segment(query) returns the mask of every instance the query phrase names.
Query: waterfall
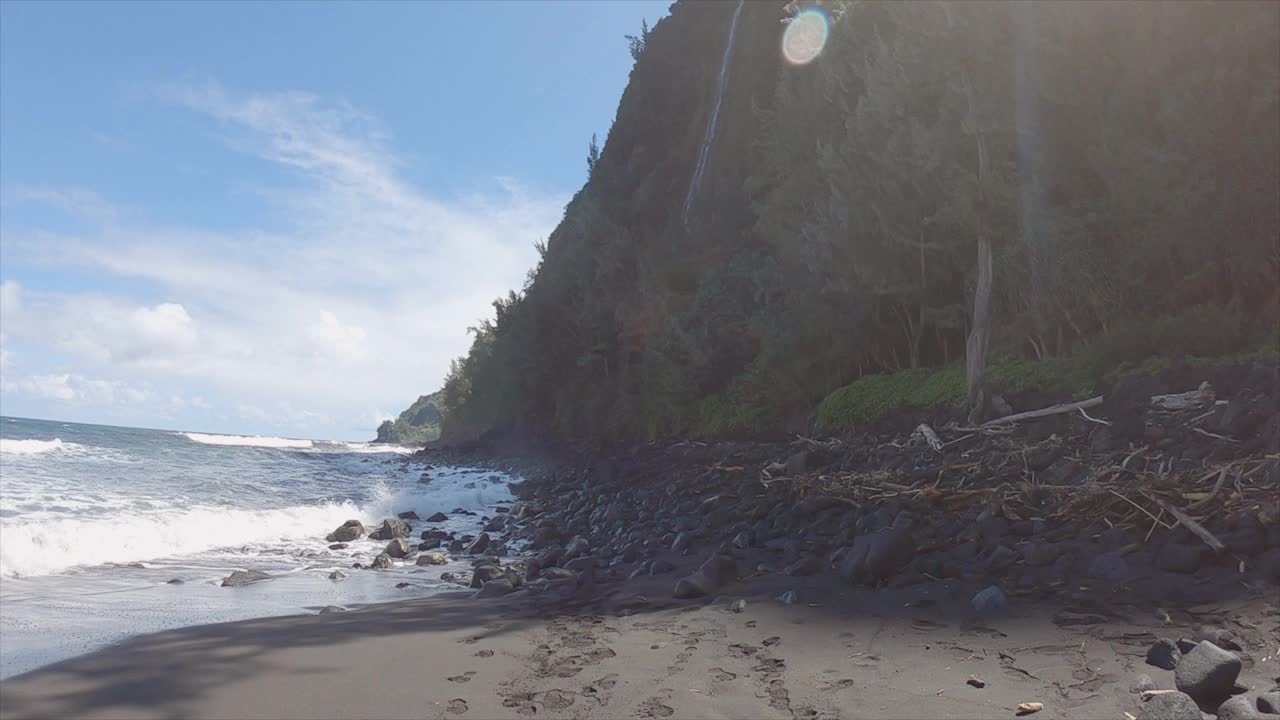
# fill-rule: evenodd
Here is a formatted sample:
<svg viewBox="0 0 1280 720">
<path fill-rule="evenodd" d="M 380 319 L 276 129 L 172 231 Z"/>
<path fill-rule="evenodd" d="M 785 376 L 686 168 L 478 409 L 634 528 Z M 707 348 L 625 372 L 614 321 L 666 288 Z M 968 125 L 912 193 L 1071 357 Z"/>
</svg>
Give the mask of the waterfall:
<svg viewBox="0 0 1280 720">
<path fill-rule="evenodd" d="M 730 64 L 739 17 L 746 0 L 738 0 L 730 25 L 726 44 L 722 56 L 712 109 L 707 122 L 687 194 L 683 215 L 684 221 L 687 226 L 693 202 L 701 184 L 717 134 L 718 119 L 729 72 Z"/>
</svg>

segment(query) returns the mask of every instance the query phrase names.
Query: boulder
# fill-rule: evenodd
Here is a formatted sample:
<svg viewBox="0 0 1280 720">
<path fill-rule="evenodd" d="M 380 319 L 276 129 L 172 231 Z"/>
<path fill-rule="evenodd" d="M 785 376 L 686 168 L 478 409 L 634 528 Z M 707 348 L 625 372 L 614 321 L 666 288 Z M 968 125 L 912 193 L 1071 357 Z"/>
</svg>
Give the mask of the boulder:
<svg viewBox="0 0 1280 720">
<path fill-rule="evenodd" d="M 448 516 L 441 512 L 437 512 L 432 515 L 426 519 L 426 522 L 435 523 L 439 523 L 448 520 Z"/>
<path fill-rule="evenodd" d="M 1182 655 L 1181 651 L 1175 642 L 1166 638 L 1159 638 L 1149 649 L 1146 656 L 1147 664 L 1166 670 L 1173 670 L 1177 667 Z"/>
<path fill-rule="evenodd" d="M 226 587 L 238 587 L 261 581 L 272 579 L 267 573 L 256 570 L 237 570 L 222 581 L 221 586 Z"/>
<path fill-rule="evenodd" d="M 371 540 L 390 540 L 398 538 L 405 538 L 410 536 L 411 532 L 410 526 L 405 522 L 397 518 L 387 518 L 378 529 L 368 535 Z"/>
<path fill-rule="evenodd" d="M 650 575 L 655 576 L 669 572 L 675 569 L 675 565 L 666 559 L 659 558 L 653 561 L 650 567 Z"/>
<path fill-rule="evenodd" d="M 331 580 L 338 581 L 345 579 L 348 576 L 340 570 L 335 570 L 329 574 L 328 578 Z"/>
<path fill-rule="evenodd" d="M 504 575 L 503 571 L 500 567 L 493 565 L 483 565 L 476 568 L 472 576 L 471 585 L 472 588 L 479 588 L 491 581 Z"/>
<path fill-rule="evenodd" d="M 578 578 L 578 573 L 566 568 L 556 567 L 542 569 L 537 577 L 550 581 L 573 579 Z"/>
<path fill-rule="evenodd" d="M 671 550 L 675 552 L 683 552 L 691 547 L 692 537 L 690 533 L 686 532 L 680 532 L 674 540 L 671 546 Z"/>
<path fill-rule="evenodd" d="M 1231 694 L 1242 665 L 1239 657 L 1207 641 L 1202 641 L 1190 652 L 1184 655 L 1178 663 L 1175 673 L 1175 684 L 1178 690 L 1207 705 L 1212 705 L 1222 700 Z"/>
<path fill-rule="evenodd" d="M 1090 563 L 1088 570 L 1089 577 L 1116 582 L 1123 581 L 1129 577 L 1130 571 L 1128 564 L 1119 552 L 1106 552 L 1095 557 Z"/>
<path fill-rule="evenodd" d="M 971 600 L 971 604 L 975 611 L 981 614 L 987 614 L 997 612 L 1003 610 L 1007 607 L 1007 598 L 998 586 L 992 585 L 976 593 Z"/>
<path fill-rule="evenodd" d="M 330 543 L 347 542 L 355 540 L 365 535 L 367 531 L 360 521 L 356 520 L 349 520 L 326 536 L 325 540 Z"/>
<path fill-rule="evenodd" d="M 1217 720 L 1260 720 L 1263 716 L 1245 696 L 1237 695 L 1226 700 L 1216 710 Z"/>
<path fill-rule="evenodd" d="M 479 536 L 467 547 L 466 552 L 471 555 L 477 555 L 483 553 L 489 546 L 491 541 L 489 535 L 482 531 Z"/>
<path fill-rule="evenodd" d="M 717 553 L 708 558 L 694 573 L 678 580 L 673 590 L 673 596 L 682 599 L 694 598 L 712 594 L 721 587 L 736 579 L 737 567 L 733 558 Z"/>
<path fill-rule="evenodd" d="M 402 520 L 420 520 L 419 516 L 413 511 L 399 512 L 397 517 Z"/>
<path fill-rule="evenodd" d="M 435 550 L 441 546 L 441 540 L 438 538 L 430 538 L 432 539 L 423 540 L 418 546 L 418 550 L 422 551 Z"/>
<path fill-rule="evenodd" d="M 579 574 L 593 572 L 597 562 L 597 557 L 593 555 L 578 557 L 571 560 L 564 564 L 564 568 Z M 543 563 L 544 566 L 550 563 Z"/>
<path fill-rule="evenodd" d="M 1280 715 L 1280 686 L 1270 691 L 1263 693 L 1258 696 L 1256 705 L 1258 710 L 1263 714 Z"/>
<path fill-rule="evenodd" d="M 1203 545 L 1191 545 L 1179 543 L 1166 543 L 1156 555 L 1155 564 L 1159 569 L 1179 573 L 1193 573 L 1200 568 L 1203 559 L 1208 548 Z"/>
<path fill-rule="evenodd" d="M 896 522 L 894 526 L 882 531 L 858 537 L 844 557 L 841 572 L 843 577 L 851 582 L 875 585 L 885 580 L 906 566 L 914 557 L 916 548 L 909 525 Z"/>
<path fill-rule="evenodd" d="M 824 568 L 824 563 L 817 558 L 811 555 L 805 555 L 789 565 L 784 569 L 784 573 L 791 576 L 810 576 L 821 572 Z"/>
<path fill-rule="evenodd" d="M 346 549 L 348 546 L 348 544 L 339 542 L 328 545 L 328 550 L 337 550 Z"/>
<path fill-rule="evenodd" d="M 440 552 L 426 552 L 418 556 L 416 564 L 420 566 L 435 565 L 442 565 L 449 562 L 449 557 L 446 553 Z"/>
<path fill-rule="evenodd" d="M 393 558 L 403 558 L 409 555 L 413 551 L 413 547 L 403 538 L 397 538 L 390 541 L 383 552 Z"/>
<path fill-rule="evenodd" d="M 370 565 L 370 569 L 386 569 L 392 567 L 392 563 L 391 558 L 388 553 L 384 552 L 376 556 Z"/>
<path fill-rule="evenodd" d="M 1191 697 L 1181 692 L 1176 692 L 1156 695 L 1152 697 L 1142 705 L 1137 714 L 1137 720 L 1201 720 L 1202 716 L 1198 707 Z"/>
<path fill-rule="evenodd" d="M 504 577 L 500 577 L 492 580 L 486 583 L 475 593 L 473 597 L 479 599 L 498 597 L 508 595 L 514 591 L 514 587 L 510 580 Z"/>
<path fill-rule="evenodd" d="M 346 612 L 346 608 L 338 606 L 329 605 L 322 608 L 317 614 L 329 614 L 333 613 Z"/>
</svg>

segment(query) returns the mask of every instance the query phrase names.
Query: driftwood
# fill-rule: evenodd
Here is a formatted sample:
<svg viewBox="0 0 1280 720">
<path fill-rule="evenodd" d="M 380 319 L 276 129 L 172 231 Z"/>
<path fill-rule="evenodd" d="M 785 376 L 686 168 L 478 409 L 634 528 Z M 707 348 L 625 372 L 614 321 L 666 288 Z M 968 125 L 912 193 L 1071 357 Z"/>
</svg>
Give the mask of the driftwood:
<svg viewBox="0 0 1280 720">
<path fill-rule="evenodd" d="M 1209 531 L 1198 522 L 1185 513 L 1159 498 L 1152 498 L 1160 507 L 1171 514 L 1176 520 L 1201 539 L 1215 551 L 1219 553 L 1225 550 L 1225 545 Z"/>
<path fill-rule="evenodd" d="M 922 423 L 915 430 L 921 434 L 932 449 L 936 452 L 941 453 L 944 446 L 934 430 L 928 424 Z"/>
<path fill-rule="evenodd" d="M 1206 404 L 1213 404 L 1215 399 L 1214 392 L 1209 383 L 1206 381 L 1201 383 L 1198 389 L 1182 393 L 1152 396 L 1151 405 L 1159 409 L 1174 411 L 1198 408 Z"/>
<path fill-rule="evenodd" d="M 1097 396 L 1086 400 L 1058 405 L 1036 410 L 1022 412 L 985 422 L 977 427 L 988 428 L 1005 424 L 1014 423 L 1023 420 L 1048 416 L 1088 409 L 1102 404 L 1104 396 Z"/>
</svg>

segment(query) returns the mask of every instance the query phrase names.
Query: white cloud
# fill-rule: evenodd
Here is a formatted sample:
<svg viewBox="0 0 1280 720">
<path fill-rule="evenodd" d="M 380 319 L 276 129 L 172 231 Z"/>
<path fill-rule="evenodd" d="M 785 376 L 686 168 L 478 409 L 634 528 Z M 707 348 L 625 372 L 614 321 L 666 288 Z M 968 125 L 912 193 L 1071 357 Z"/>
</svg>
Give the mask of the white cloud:
<svg viewBox="0 0 1280 720">
<path fill-rule="evenodd" d="M 168 88 L 164 97 L 221 123 L 233 149 L 295 172 L 296 182 L 258 190 L 256 197 L 283 223 L 264 229 L 225 231 L 145 222 L 142 210 L 118 211 L 92 192 L 26 191 L 20 199 L 57 206 L 88 222 L 89 231 L 58 234 L 39 228 L 0 227 L 7 258 L 118 278 L 109 286 L 146 288 L 146 300 L 120 293 L 31 293 L 8 281 L 0 289 L 6 331 L 21 343 L 25 365 L 32 345 L 71 359 L 32 368 L 32 372 L 100 377 L 161 389 L 150 400 L 167 412 L 179 407 L 168 399 L 175 393 L 189 399 L 183 411 L 192 417 L 236 416 L 267 432 L 358 437 L 372 433 L 382 408 L 403 408 L 420 394 L 437 389 L 452 358 L 468 349 L 466 327 L 491 314 L 491 300 L 522 284 L 536 257 L 532 242 L 546 237 L 559 219 L 567 197 L 533 192 L 513 179 L 496 177 L 492 191 L 447 198 L 424 192 L 404 180 L 390 142 L 371 117 L 348 105 L 300 93 L 238 94 L 213 85 Z"/>
</svg>

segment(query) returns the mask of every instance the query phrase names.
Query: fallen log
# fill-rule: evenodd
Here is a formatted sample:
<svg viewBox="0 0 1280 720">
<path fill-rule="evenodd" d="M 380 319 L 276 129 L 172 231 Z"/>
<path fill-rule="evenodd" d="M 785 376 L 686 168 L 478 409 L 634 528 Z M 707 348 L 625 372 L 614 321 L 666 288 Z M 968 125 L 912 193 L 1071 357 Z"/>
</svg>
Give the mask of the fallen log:
<svg viewBox="0 0 1280 720">
<path fill-rule="evenodd" d="M 1176 520 L 1201 539 L 1216 552 L 1220 553 L 1225 549 L 1225 545 L 1215 536 L 1198 522 L 1181 510 L 1176 508 L 1157 497 L 1153 497 L 1152 499 L 1163 509 L 1171 514 Z"/>
</svg>

